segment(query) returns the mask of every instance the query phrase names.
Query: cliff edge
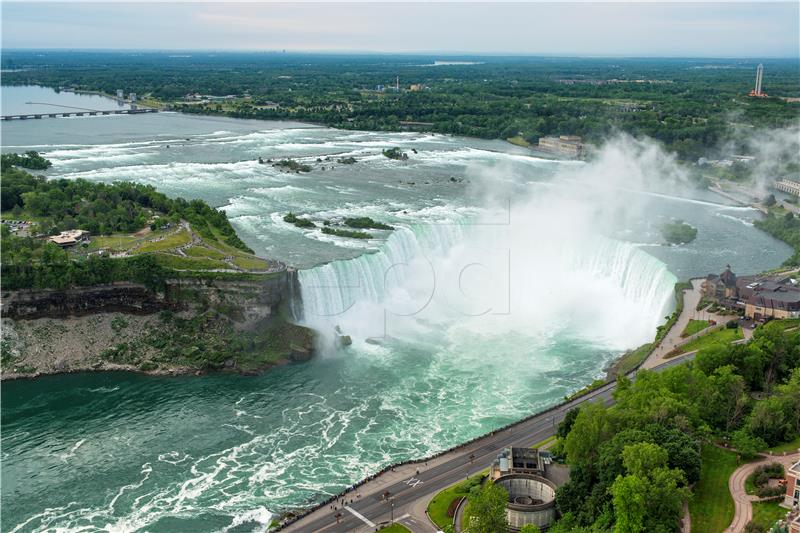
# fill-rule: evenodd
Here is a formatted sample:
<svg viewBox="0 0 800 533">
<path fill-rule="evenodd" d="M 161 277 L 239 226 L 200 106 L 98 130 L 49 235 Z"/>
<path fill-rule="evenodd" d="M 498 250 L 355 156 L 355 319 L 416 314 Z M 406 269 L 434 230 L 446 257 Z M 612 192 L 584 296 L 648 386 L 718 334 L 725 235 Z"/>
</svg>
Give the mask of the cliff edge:
<svg viewBox="0 0 800 533">
<path fill-rule="evenodd" d="M 255 279 L 168 279 L 162 292 L 137 283 L 126 282 L 62 289 L 4 291 L 2 295 L 2 380 L 66 372 L 106 370 L 130 370 L 158 374 L 202 373 L 217 370 L 256 373 L 276 365 L 309 360 L 313 354 L 314 335 L 310 329 L 292 323 L 294 296 L 297 292 L 297 273 L 291 268 Z"/>
</svg>

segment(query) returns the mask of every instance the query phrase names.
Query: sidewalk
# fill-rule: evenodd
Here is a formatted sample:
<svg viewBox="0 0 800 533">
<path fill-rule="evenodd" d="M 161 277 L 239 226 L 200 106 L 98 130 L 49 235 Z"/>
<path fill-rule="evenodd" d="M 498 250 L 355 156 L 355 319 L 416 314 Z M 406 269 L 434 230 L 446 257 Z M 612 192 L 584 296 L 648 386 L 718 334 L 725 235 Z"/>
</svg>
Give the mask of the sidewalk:
<svg viewBox="0 0 800 533">
<path fill-rule="evenodd" d="M 681 314 L 676 322 L 659 344 L 642 364 L 642 368 L 651 369 L 670 360 L 667 355 L 677 347 L 708 331 L 705 330 L 687 338 L 682 338 L 680 334 L 684 331 L 690 320 L 714 320 L 718 325 L 723 324 L 733 317 L 716 314 L 705 311 L 697 311 L 697 306 L 702 297 L 702 279 L 691 279 L 692 289 L 688 289 L 683 292 L 684 301 Z"/>
</svg>

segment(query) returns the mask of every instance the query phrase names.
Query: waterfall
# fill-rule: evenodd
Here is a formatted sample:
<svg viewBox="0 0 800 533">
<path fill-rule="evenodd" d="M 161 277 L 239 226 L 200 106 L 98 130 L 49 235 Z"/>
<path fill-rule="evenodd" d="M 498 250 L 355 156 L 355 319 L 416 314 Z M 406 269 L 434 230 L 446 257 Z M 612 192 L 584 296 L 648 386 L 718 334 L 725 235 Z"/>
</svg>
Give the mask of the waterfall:
<svg viewBox="0 0 800 533">
<path fill-rule="evenodd" d="M 337 261 L 299 272 L 305 322 L 324 333 L 338 328 L 355 338 L 407 335 L 412 341 L 417 334 L 447 331 L 454 325 L 495 334 L 511 330 L 528 333 L 571 327 L 576 334 L 590 336 L 614 346 L 627 347 L 649 340 L 671 305 L 675 278 L 663 263 L 632 244 L 597 236 L 568 241 L 556 237 L 468 224 L 422 225 L 396 229 L 378 252 L 343 261 Z"/>
</svg>

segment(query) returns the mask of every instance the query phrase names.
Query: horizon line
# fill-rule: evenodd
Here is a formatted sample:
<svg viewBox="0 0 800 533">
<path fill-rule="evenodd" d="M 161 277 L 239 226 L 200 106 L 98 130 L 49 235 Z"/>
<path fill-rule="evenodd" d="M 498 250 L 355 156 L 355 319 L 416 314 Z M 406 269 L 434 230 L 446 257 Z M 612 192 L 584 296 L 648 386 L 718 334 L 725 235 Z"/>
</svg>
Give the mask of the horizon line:
<svg viewBox="0 0 800 533">
<path fill-rule="evenodd" d="M 356 50 L 341 50 L 331 49 L 319 50 L 257 49 L 215 48 L 125 48 L 93 47 L 89 48 L 69 47 L 10 47 L 0 46 L 0 52 L 24 51 L 43 52 L 94 52 L 117 53 L 208 53 L 231 54 L 237 53 L 287 55 L 338 55 L 361 56 L 427 56 L 487 58 L 544 58 L 609 59 L 692 59 L 737 60 L 771 59 L 780 60 L 800 60 L 800 54 L 795 56 L 775 55 L 747 56 L 721 55 L 654 55 L 594 54 L 586 54 L 573 52 L 559 53 L 513 52 L 438 51 L 434 50 L 406 51 Z"/>
</svg>

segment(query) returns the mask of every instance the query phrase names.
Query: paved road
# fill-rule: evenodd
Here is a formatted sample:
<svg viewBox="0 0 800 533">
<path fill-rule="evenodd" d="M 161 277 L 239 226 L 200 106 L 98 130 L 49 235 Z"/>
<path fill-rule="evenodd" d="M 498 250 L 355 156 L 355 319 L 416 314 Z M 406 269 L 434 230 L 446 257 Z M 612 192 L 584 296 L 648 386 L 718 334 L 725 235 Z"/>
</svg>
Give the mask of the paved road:
<svg viewBox="0 0 800 533">
<path fill-rule="evenodd" d="M 550 410 L 520 423 L 507 430 L 496 432 L 469 445 L 443 455 L 431 461 L 406 465 L 378 477 L 345 496 L 345 508 L 340 501 L 335 510 L 326 505 L 287 527 L 282 531 L 307 533 L 358 532 L 376 531 L 377 525 L 389 521 L 392 513 L 396 521 L 404 524 L 416 533 L 429 533 L 437 531 L 425 517 L 424 511 L 430 498 L 438 492 L 489 466 L 498 453 L 504 448 L 510 446 L 530 446 L 554 434 L 556 428 L 568 410 L 589 401 L 601 401 L 610 406 L 615 383 L 611 383 L 569 403 Z M 676 357 L 654 370 L 659 371 L 683 362 L 694 357 L 692 353 Z M 389 490 L 391 503 L 383 500 L 382 495 Z M 342 514 L 337 524 L 336 513 Z"/>
<path fill-rule="evenodd" d="M 752 520 L 752 502 L 760 499 L 754 495 L 748 495 L 745 490 L 745 483 L 747 478 L 757 467 L 774 462 L 781 463 L 786 469 L 800 459 L 800 452 L 783 456 L 767 456 L 755 462 L 745 464 L 741 466 L 733 473 L 729 479 L 728 486 L 735 503 L 735 513 L 733 521 L 724 533 L 741 533 L 745 530 L 746 524 Z"/>
</svg>

